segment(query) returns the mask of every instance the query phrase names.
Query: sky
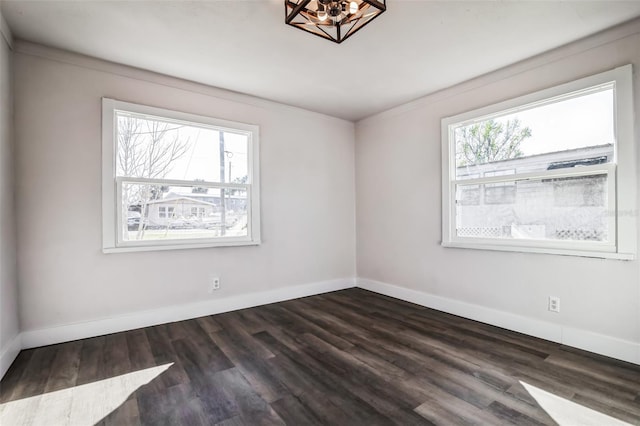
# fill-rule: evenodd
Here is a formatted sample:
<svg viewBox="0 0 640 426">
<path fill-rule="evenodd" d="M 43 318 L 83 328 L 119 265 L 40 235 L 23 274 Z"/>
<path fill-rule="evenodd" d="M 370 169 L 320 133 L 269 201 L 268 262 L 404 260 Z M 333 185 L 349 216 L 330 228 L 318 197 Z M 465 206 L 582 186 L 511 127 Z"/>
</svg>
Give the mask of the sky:
<svg viewBox="0 0 640 426">
<path fill-rule="evenodd" d="M 218 129 L 183 123 L 168 122 L 169 129 L 163 139 L 165 147 L 176 139 L 187 145 L 187 151 L 172 163 L 166 175 L 160 178 L 191 181 L 200 180 L 211 182 L 233 182 L 246 176 L 248 172 L 248 135 L 224 131 L 225 172 L 222 180 L 220 174 L 220 133 Z M 138 118 L 142 124 L 138 129 L 140 145 L 140 150 L 146 152 L 148 145 L 143 142 L 149 140 L 149 127 L 146 125 L 152 121 L 142 118 Z M 185 192 L 191 192 L 191 187 L 185 188 Z"/>
<path fill-rule="evenodd" d="M 211 182 L 220 182 L 219 161 L 220 150 L 219 135 L 218 130 L 184 127 L 179 130 L 180 138 L 189 138 L 190 144 L 190 149 L 185 155 L 176 161 L 171 171 L 165 178 L 169 179 L 190 180 L 203 180 Z M 224 132 L 225 152 L 225 181 L 230 182 L 247 174 L 247 135 Z"/>
<path fill-rule="evenodd" d="M 520 148 L 526 156 L 590 146 L 614 143 L 614 134 L 613 89 L 609 89 L 573 98 L 495 118 L 496 121 L 504 122 L 518 118 L 522 124 L 523 128 L 527 126 L 532 130 L 532 136 L 523 141 Z"/>
</svg>

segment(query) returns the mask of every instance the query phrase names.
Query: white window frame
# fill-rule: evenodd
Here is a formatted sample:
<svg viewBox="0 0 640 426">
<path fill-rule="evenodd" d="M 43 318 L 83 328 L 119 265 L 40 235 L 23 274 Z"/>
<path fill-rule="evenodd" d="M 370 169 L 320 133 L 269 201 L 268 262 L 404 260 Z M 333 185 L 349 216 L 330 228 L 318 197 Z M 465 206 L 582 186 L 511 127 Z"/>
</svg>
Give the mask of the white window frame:
<svg viewBox="0 0 640 426">
<path fill-rule="evenodd" d="M 637 219 L 638 213 L 636 200 L 637 182 L 636 150 L 634 140 L 633 117 L 632 65 L 626 65 L 602 73 L 478 109 L 442 119 L 441 123 L 442 153 L 442 246 L 447 247 L 554 254 L 629 260 L 635 259 L 637 251 Z M 456 180 L 456 163 L 454 129 L 459 126 L 480 122 L 494 117 L 561 101 L 572 95 L 578 96 L 612 84 L 614 88 L 614 127 L 615 141 L 613 162 L 576 168 L 558 169 L 532 173 Z M 608 202 L 610 241 L 604 242 L 536 240 L 458 237 L 456 231 L 456 185 L 465 185 L 497 183 L 554 178 L 584 176 L 607 175 Z"/>
<path fill-rule="evenodd" d="M 103 253 L 139 251 L 166 250 L 253 245 L 260 245 L 260 197 L 259 152 L 259 126 L 236 122 L 110 99 L 102 97 L 102 191 Z M 244 184 L 175 180 L 167 179 L 151 179 L 127 177 L 117 177 L 116 170 L 117 148 L 116 111 L 122 111 L 145 115 L 152 119 L 178 122 L 228 132 L 246 134 L 248 143 L 248 181 Z M 123 219 L 120 204 L 122 183 L 153 183 L 166 185 L 232 189 L 242 189 L 247 191 L 247 236 L 237 237 L 222 237 L 191 239 L 157 240 L 125 241 L 121 234 Z"/>
</svg>

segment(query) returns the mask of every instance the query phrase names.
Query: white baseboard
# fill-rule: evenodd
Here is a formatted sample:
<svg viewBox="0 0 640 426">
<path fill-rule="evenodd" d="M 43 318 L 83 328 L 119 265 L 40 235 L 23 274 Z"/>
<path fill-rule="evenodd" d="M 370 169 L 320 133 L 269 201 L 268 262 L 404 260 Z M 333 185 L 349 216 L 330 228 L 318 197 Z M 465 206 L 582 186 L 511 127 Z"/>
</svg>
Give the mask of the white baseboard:
<svg viewBox="0 0 640 426">
<path fill-rule="evenodd" d="M 3 377 L 11 365 L 18 355 L 22 347 L 21 334 L 17 334 L 0 353 L 0 380 Z"/>
<path fill-rule="evenodd" d="M 640 365 L 640 344 L 608 336 L 518 315 L 464 302 L 368 279 L 357 278 L 357 287 L 448 313 L 551 341 Z"/>
<path fill-rule="evenodd" d="M 565 326 L 434 295 L 368 279 L 345 278 L 276 289 L 267 291 L 145 311 L 79 323 L 54 326 L 43 329 L 24 331 L 13 340 L 0 355 L 0 378 L 3 376 L 21 349 L 25 349 L 70 341 L 210 315 L 334 291 L 355 287 L 361 288 L 452 314 L 585 350 L 640 365 L 640 344 Z"/>
<path fill-rule="evenodd" d="M 272 290 L 205 301 L 139 312 L 113 317 L 72 324 L 60 325 L 42 329 L 22 331 L 22 349 L 54 344 L 140 328 L 237 310 L 303 297 L 355 287 L 355 278 L 347 278 L 287 287 Z"/>
<path fill-rule="evenodd" d="M 584 330 L 567 327 L 563 327 L 562 335 L 562 344 L 581 349 L 636 364 L 640 365 L 640 344 L 625 340 Z"/>
</svg>

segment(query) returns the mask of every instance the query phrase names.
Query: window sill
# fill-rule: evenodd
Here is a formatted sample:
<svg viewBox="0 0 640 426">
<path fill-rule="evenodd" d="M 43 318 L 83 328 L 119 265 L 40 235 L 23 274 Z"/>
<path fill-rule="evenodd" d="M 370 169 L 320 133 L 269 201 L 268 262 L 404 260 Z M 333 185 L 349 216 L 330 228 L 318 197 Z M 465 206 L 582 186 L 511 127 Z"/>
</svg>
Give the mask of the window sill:
<svg viewBox="0 0 640 426">
<path fill-rule="evenodd" d="M 623 260 L 636 260 L 636 255 L 632 253 L 622 253 L 599 251 L 590 251 L 574 249 L 563 249 L 535 247 L 528 247 L 513 245 L 505 246 L 507 245 L 477 244 L 466 242 L 448 242 L 442 241 L 441 246 L 449 248 L 456 248 L 500 251 L 526 253 L 533 253 L 572 256 L 593 258 Z"/>
<path fill-rule="evenodd" d="M 156 251 L 172 250 L 191 249 L 225 247 L 252 246 L 257 246 L 261 244 L 261 240 L 247 240 L 243 241 L 227 241 L 213 242 L 209 241 L 200 243 L 191 242 L 182 244 L 178 243 L 146 245 L 131 245 L 115 247 L 103 247 L 102 251 L 104 254 L 133 252 Z"/>
</svg>

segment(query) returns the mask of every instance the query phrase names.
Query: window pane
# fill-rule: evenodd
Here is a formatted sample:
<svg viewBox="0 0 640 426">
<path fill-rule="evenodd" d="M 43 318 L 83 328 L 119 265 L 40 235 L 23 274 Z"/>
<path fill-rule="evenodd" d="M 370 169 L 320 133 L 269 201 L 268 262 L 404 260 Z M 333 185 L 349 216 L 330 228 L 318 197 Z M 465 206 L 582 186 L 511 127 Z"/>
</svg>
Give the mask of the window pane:
<svg viewBox="0 0 640 426">
<path fill-rule="evenodd" d="M 193 239 L 226 237 L 242 237 L 248 235 L 248 208 L 247 191 L 243 189 L 229 188 L 224 189 L 214 188 L 202 188 L 191 186 L 164 186 L 122 182 L 123 210 L 123 228 L 122 233 L 124 241 L 147 240 Z"/>
<path fill-rule="evenodd" d="M 598 241 L 608 241 L 608 222 L 607 181 L 607 175 L 594 175 L 577 177 L 534 180 L 500 183 L 504 186 L 474 185 L 457 185 L 456 198 L 456 232 L 459 237 L 553 240 Z"/>
<path fill-rule="evenodd" d="M 248 183 L 248 135 L 240 133 L 224 132 L 200 125 L 174 121 L 165 121 L 127 112 L 117 111 L 117 176 L 164 179 L 237 183 Z"/>
<path fill-rule="evenodd" d="M 488 172 L 500 172 L 504 170 L 512 170 L 517 174 L 612 162 L 614 151 L 614 99 L 613 86 L 603 90 L 591 91 L 585 94 L 488 119 L 470 124 L 460 125 L 454 128 L 456 163 L 456 180 L 468 179 L 475 175 L 488 176 Z"/>
</svg>

